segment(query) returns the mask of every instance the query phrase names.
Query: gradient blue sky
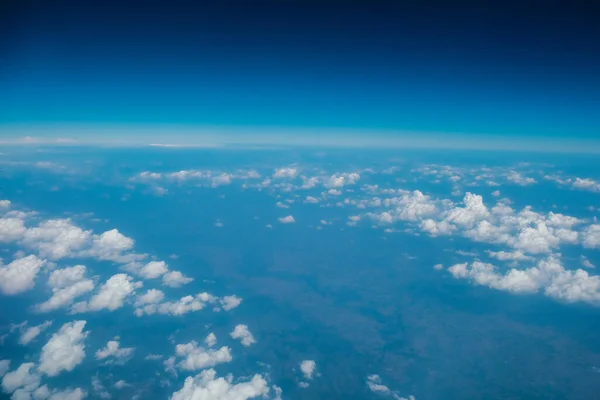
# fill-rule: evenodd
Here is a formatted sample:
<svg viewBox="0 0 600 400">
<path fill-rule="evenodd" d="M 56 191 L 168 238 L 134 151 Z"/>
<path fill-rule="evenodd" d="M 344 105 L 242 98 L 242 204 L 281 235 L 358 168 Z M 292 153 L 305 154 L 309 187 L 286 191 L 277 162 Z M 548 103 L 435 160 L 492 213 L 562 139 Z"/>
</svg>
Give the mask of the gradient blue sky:
<svg viewBox="0 0 600 400">
<path fill-rule="evenodd" d="M 276 127 L 280 129 L 376 130 L 409 132 L 416 137 L 427 132 L 466 134 L 479 141 L 489 136 L 597 140 L 600 135 L 600 66 L 598 14 L 575 3 L 559 2 L 424 2 L 408 6 L 395 1 L 355 2 L 221 2 L 217 5 L 180 6 L 176 4 L 89 2 L 13 2 L 1 12 L 0 125 L 6 136 L 21 134 L 17 126 L 56 127 L 64 124 L 91 127 L 176 125 L 186 127 Z"/>
</svg>

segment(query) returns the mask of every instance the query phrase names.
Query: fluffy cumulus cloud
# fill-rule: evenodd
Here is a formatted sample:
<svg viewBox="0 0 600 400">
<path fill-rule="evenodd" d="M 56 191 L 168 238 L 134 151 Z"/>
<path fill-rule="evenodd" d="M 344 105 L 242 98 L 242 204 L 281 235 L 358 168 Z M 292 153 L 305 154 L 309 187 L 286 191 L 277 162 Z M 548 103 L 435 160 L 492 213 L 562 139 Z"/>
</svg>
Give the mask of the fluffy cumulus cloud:
<svg viewBox="0 0 600 400">
<path fill-rule="evenodd" d="M 205 339 L 205 344 L 209 347 L 214 347 L 217 341 L 216 335 L 213 333 L 209 333 Z"/>
<path fill-rule="evenodd" d="M 227 311 L 231 310 L 237 307 L 242 303 L 243 299 L 235 295 L 230 295 L 232 296 L 225 296 L 220 299 L 220 303 L 223 309 Z"/>
<path fill-rule="evenodd" d="M 0 360 L 0 377 L 3 377 L 9 369 L 10 367 L 10 360 L 6 360 Z"/>
<path fill-rule="evenodd" d="M 63 371 L 71 371 L 82 362 L 85 356 L 85 346 L 84 341 L 89 332 L 84 330 L 87 321 L 80 320 L 64 324 L 57 333 L 53 334 L 50 340 L 46 343 L 42 349 L 38 370 L 43 373 L 49 376 L 55 376 L 59 374 Z"/>
<path fill-rule="evenodd" d="M 0 242 L 12 242 L 17 240 L 21 238 L 25 232 L 26 228 L 22 219 L 18 218 L 8 218 L 0 218 Z"/>
<path fill-rule="evenodd" d="M 53 259 L 59 259 L 73 256 L 87 245 L 91 239 L 91 231 L 82 229 L 72 223 L 71 219 L 57 219 L 42 222 L 36 227 L 27 229 L 23 236 L 22 243 L 28 248 L 37 250 L 42 257 Z"/>
<path fill-rule="evenodd" d="M 34 255 L 30 255 L 15 260 L 5 266 L 0 265 L 0 291 L 6 295 L 15 295 L 28 290 L 34 287 L 37 274 L 45 263 L 45 260 L 41 259 Z"/>
<path fill-rule="evenodd" d="M 370 391 L 377 393 L 381 395 L 386 395 L 391 397 L 396 400 L 415 400 L 415 397 L 411 395 L 406 398 L 400 396 L 396 393 L 392 391 L 389 387 L 383 384 L 380 376 L 376 374 L 368 375 L 366 383 Z"/>
<path fill-rule="evenodd" d="M 79 388 L 69 389 L 61 391 L 57 391 L 52 394 L 47 400 L 80 400 L 84 399 L 88 395 L 86 391 Z"/>
<path fill-rule="evenodd" d="M 536 266 L 524 269 L 512 268 L 503 273 L 494 265 L 477 261 L 453 265 L 448 270 L 456 279 L 467 279 L 476 284 L 487 286 L 494 289 L 507 291 L 515 293 L 532 293 L 541 292 L 550 297 L 567 302 L 585 302 L 596 305 L 600 305 L 600 277 L 590 275 L 585 271 L 580 269 L 574 270 L 568 270 L 564 268 L 556 257 L 552 256 L 539 262 Z"/>
<path fill-rule="evenodd" d="M 75 299 L 93 290 L 95 285 L 91 279 L 85 279 L 86 267 L 82 265 L 75 265 L 77 266 L 54 270 L 50 275 L 47 283 L 52 289 L 52 295 L 50 299 L 36 306 L 36 311 L 41 312 L 47 312 L 71 305 Z"/>
<path fill-rule="evenodd" d="M 585 179 L 577 178 L 572 182 L 572 187 L 576 189 L 584 190 L 596 192 L 600 192 L 600 183 L 595 181 L 591 179 Z"/>
<path fill-rule="evenodd" d="M 144 266 L 140 269 L 139 274 L 142 278 L 147 279 L 153 279 L 158 278 L 162 276 L 168 272 L 167 264 L 163 261 L 151 261 Z"/>
<path fill-rule="evenodd" d="M 193 377 L 186 378 L 183 388 L 173 394 L 171 400 L 198 400 L 205 399 L 234 400 L 243 400 L 267 396 L 270 390 L 267 381 L 262 376 L 257 374 L 248 381 L 244 381 L 236 383 L 233 382 L 233 377 L 229 376 L 226 379 L 221 377 L 217 378 L 215 369 L 208 369 Z"/>
<path fill-rule="evenodd" d="M 291 215 L 289 215 L 284 217 L 278 218 L 279 222 L 283 224 L 288 224 L 295 223 L 295 220 L 293 216 Z"/>
<path fill-rule="evenodd" d="M 96 294 L 87 302 L 76 303 L 73 307 L 73 312 L 83 312 L 96 311 L 104 309 L 113 311 L 123 306 L 126 299 L 135 292 L 136 289 L 142 286 L 141 282 L 134 282 L 132 277 L 125 274 L 116 274 L 111 277 L 101 286 Z"/>
<path fill-rule="evenodd" d="M 600 224 L 594 224 L 589 226 L 586 230 L 581 233 L 583 246 L 587 248 L 600 248 Z"/>
<path fill-rule="evenodd" d="M 313 360 L 305 360 L 300 363 L 300 369 L 302 373 L 306 379 L 312 379 L 314 374 L 314 372 L 316 369 L 316 362 Z"/>
<path fill-rule="evenodd" d="M 167 314 L 176 316 L 201 310 L 205 307 L 207 303 L 213 304 L 217 302 L 217 298 L 207 293 L 201 293 L 194 296 L 185 296 L 177 301 L 172 301 L 162 302 L 164 295 L 161 291 L 155 290 L 149 290 L 147 293 L 137 298 L 135 305 L 135 315 L 139 317 L 144 315 L 161 314 Z"/>
<path fill-rule="evenodd" d="M 115 359 L 111 361 L 118 363 L 122 363 L 126 361 L 134 352 L 136 348 L 121 348 L 119 341 L 113 340 L 108 342 L 104 348 L 98 350 L 95 354 L 96 360 L 103 360 L 108 358 Z"/>
<path fill-rule="evenodd" d="M 273 174 L 273 178 L 295 178 L 298 174 L 298 170 L 295 168 L 280 168 L 275 170 Z"/>
<path fill-rule="evenodd" d="M 7 373 L 3 376 L 2 383 L 2 388 L 5 393 L 12 393 L 19 389 L 23 392 L 31 392 L 39 387 L 41 377 L 36 371 L 35 364 L 31 362 L 21 364 L 16 370 Z"/>
<path fill-rule="evenodd" d="M 218 364 L 227 363 L 232 361 L 230 347 L 224 346 L 218 349 L 206 348 L 199 346 L 197 342 L 193 341 L 186 344 L 176 344 L 176 356 L 182 358 L 183 358 L 177 365 L 180 369 L 192 371 L 212 367 Z"/>
<path fill-rule="evenodd" d="M 113 229 L 98 235 L 94 235 L 90 249 L 87 251 L 88 255 L 99 259 L 120 262 L 125 262 L 130 261 L 131 256 L 124 256 L 123 253 L 132 249 L 134 245 L 134 240 L 122 234 L 117 229 Z M 141 258 L 144 256 L 133 256 L 133 258 Z"/>
<path fill-rule="evenodd" d="M 360 179 L 360 175 L 357 173 L 338 173 L 329 177 L 325 182 L 324 186 L 328 188 L 339 188 L 348 185 L 354 184 Z"/>
<path fill-rule="evenodd" d="M 26 329 L 21 335 L 18 342 L 22 345 L 26 345 L 33 341 L 37 336 L 48 328 L 52 325 L 52 321 L 46 321 L 39 325 L 33 326 Z"/>
<path fill-rule="evenodd" d="M 242 324 L 238 324 L 230 334 L 233 339 L 239 339 L 243 346 L 248 347 L 256 342 L 256 341 L 252 334 L 249 330 L 247 325 Z"/>
<path fill-rule="evenodd" d="M 162 281 L 164 285 L 169 287 L 176 288 L 180 287 L 184 285 L 193 281 L 193 278 L 184 276 L 181 272 L 177 271 L 172 271 L 163 275 Z"/>
</svg>

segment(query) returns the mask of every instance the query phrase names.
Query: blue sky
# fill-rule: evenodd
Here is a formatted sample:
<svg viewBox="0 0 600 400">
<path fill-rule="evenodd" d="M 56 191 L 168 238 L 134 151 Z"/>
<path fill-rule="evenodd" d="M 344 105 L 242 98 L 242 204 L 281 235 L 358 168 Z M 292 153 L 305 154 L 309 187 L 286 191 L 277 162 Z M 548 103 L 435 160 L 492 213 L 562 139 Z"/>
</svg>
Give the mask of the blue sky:
<svg viewBox="0 0 600 400">
<path fill-rule="evenodd" d="M 201 130 L 206 127 L 239 128 L 277 127 L 280 131 L 326 129 L 342 143 L 347 130 L 377 132 L 390 137 L 408 135 L 414 140 L 437 132 L 450 140 L 462 135 L 481 143 L 501 136 L 510 140 L 533 137 L 541 148 L 553 140 L 598 140 L 600 121 L 597 115 L 600 59 L 593 50 L 599 32 L 591 14 L 582 9 L 547 5 L 544 9 L 507 2 L 493 11 L 471 4 L 425 3 L 421 6 L 358 3 L 341 7 L 326 4 L 316 8 L 298 3 L 260 2 L 248 9 L 226 5 L 198 6 L 189 9 L 151 5 L 142 8 L 120 5 L 64 2 L 55 6 L 9 7 L 3 40 L 6 55 L 0 80 L 0 121 L 7 136 L 21 135 L 16 126 L 51 130 L 56 124 L 91 128 L 120 126 L 124 129 L 142 126 L 175 125 Z"/>
</svg>

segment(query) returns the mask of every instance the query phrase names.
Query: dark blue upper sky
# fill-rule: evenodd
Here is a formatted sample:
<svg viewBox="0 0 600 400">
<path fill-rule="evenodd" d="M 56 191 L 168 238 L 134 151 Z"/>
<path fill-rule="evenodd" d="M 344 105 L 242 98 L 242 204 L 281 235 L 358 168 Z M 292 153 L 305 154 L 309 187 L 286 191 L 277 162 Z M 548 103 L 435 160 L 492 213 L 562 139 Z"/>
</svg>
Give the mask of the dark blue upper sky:
<svg viewBox="0 0 600 400">
<path fill-rule="evenodd" d="M 89 1 L 68 2 L 14 1 L 1 7 L 0 123 L 128 123 L 246 126 L 377 128 L 422 131 L 538 136 L 598 138 L 600 127 L 600 13 L 572 2 L 538 1 L 504 2 L 298 1 L 227 1 L 191 6 L 168 2 L 117 3 Z"/>
</svg>

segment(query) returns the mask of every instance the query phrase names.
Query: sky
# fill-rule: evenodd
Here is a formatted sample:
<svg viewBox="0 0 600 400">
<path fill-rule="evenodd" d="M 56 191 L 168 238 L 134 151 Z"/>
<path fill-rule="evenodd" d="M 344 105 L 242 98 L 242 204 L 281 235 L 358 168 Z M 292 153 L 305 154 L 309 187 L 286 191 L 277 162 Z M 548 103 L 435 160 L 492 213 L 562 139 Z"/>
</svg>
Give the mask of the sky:
<svg viewBox="0 0 600 400">
<path fill-rule="evenodd" d="M 169 135 L 159 131 L 160 127 L 181 133 L 182 142 L 201 143 L 203 132 L 231 133 L 237 142 L 256 142 L 257 130 L 269 129 L 269 141 L 317 143 L 324 131 L 330 142 L 342 146 L 358 135 L 366 141 L 375 134 L 383 138 L 379 141 L 419 142 L 427 147 L 452 142 L 465 146 L 477 143 L 491 148 L 509 142 L 532 149 L 561 149 L 565 140 L 581 150 L 596 149 L 600 122 L 597 111 L 600 100 L 600 57 L 595 49 L 600 35 L 596 11 L 577 2 L 456 2 L 430 1 L 406 4 L 402 2 L 289 2 L 261 1 L 244 4 L 229 1 L 198 5 L 146 2 L 85 2 L 59 1 L 48 4 L 33 1 L 3 3 L 0 46 L 3 60 L 0 70 L 0 122 L 4 137 L 17 138 L 28 136 L 63 137 L 62 131 L 79 140 L 98 140 L 117 131 L 124 141 L 145 141 L 140 131 L 154 130 L 159 143 L 169 143 Z"/>
</svg>

